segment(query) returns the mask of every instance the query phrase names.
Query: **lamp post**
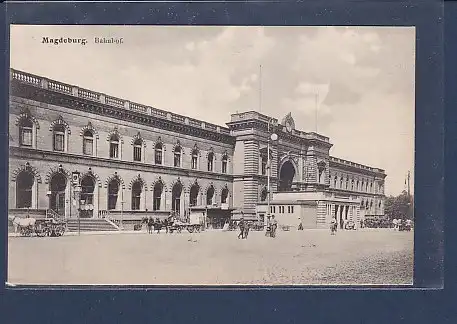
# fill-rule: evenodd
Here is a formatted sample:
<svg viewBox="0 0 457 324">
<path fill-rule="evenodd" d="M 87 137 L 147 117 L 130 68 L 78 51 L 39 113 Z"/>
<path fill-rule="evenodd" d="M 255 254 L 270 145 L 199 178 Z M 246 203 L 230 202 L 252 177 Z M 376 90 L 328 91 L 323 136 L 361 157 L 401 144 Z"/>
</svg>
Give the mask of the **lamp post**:
<svg viewBox="0 0 457 324">
<path fill-rule="evenodd" d="M 123 201 L 124 195 L 124 191 L 122 188 L 121 195 L 121 213 L 120 228 L 122 231 L 123 227 L 123 211 L 124 199 Z"/>
<path fill-rule="evenodd" d="M 271 186 L 270 182 L 271 172 L 271 168 L 270 147 L 270 139 L 273 143 L 274 142 L 278 139 L 278 135 L 275 133 L 271 133 L 273 134 L 269 134 L 270 136 L 268 140 L 267 147 L 267 220 L 269 223 L 270 219 L 270 192 Z"/>
</svg>

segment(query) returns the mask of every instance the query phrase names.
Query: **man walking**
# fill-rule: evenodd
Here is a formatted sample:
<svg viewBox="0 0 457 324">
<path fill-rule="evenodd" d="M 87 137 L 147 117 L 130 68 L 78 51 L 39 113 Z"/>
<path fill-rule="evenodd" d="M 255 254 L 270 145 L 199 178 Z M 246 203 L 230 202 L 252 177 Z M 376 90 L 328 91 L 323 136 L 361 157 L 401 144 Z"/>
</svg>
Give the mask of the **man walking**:
<svg viewBox="0 0 457 324">
<path fill-rule="evenodd" d="M 277 224 L 277 222 L 274 215 L 272 215 L 271 218 L 270 223 L 271 237 L 273 237 L 274 238 L 276 234 Z"/>
<path fill-rule="evenodd" d="M 242 216 L 239 223 L 240 232 L 238 236 L 238 239 L 244 239 L 245 228 L 245 224 L 244 219 Z"/>
</svg>

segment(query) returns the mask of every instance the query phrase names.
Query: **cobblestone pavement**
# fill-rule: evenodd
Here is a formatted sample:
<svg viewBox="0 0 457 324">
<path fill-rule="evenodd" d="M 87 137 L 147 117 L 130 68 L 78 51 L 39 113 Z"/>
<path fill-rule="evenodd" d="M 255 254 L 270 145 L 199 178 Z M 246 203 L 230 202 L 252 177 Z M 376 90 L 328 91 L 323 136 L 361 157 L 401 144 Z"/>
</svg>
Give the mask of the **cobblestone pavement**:
<svg viewBox="0 0 457 324">
<path fill-rule="evenodd" d="M 279 232 L 276 239 L 265 237 L 263 232 L 251 232 L 247 240 L 237 239 L 238 232 L 209 231 L 202 233 L 161 234 L 123 233 L 107 235 L 97 235 L 65 236 L 57 238 L 31 238 L 9 237 L 8 282 L 18 284 L 81 284 L 212 285 L 323 285 L 348 284 L 352 285 L 371 284 L 412 284 L 413 270 L 413 232 L 399 232 L 388 229 L 365 229 L 356 231 L 340 231 L 333 237 L 327 230 L 314 230 Z"/>
</svg>

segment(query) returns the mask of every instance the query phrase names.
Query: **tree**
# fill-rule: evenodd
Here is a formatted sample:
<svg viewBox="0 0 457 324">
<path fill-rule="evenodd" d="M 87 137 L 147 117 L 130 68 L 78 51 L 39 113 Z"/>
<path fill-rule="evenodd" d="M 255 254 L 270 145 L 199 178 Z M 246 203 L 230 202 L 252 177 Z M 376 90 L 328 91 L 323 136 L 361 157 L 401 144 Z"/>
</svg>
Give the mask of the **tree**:
<svg viewBox="0 0 457 324">
<path fill-rule="evenodd" d="M 413 219 L 413 197 L 408 195 L 407 191 L 403 191 L 400 195 L 396 196 L 390 196 L 386 198 L 385 203 L 385 214 L 389 220 L 398 219 Z"/>
</svg>

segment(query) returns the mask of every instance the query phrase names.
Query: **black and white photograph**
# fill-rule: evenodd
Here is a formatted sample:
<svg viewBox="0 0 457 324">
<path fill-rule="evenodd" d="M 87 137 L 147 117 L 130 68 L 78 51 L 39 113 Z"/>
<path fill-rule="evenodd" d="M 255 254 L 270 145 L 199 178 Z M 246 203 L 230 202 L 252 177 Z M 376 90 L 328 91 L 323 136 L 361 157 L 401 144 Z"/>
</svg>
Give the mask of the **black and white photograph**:
<svg viewBox="0 0 457 324">
<path fill-rule="evenodd" d="M 415 27 L 323 26 L 292 27 L 178 26 L 10 25 L 10 40 L 8 237 L 7 286 L 34 285 L 249 286 L 413 286 L 414 248 Z"/>
</svg>

